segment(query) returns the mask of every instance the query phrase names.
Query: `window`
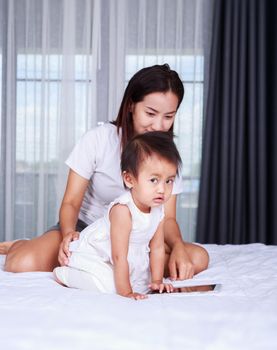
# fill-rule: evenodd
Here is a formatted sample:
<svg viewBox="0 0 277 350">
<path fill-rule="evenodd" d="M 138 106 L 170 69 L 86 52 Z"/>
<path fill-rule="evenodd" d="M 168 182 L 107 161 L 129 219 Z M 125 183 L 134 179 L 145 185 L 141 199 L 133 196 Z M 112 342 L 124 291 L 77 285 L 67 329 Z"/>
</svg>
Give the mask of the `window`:
<svg viewBox="0 0 277 350">
<path fill-rule="evenodd" d="M 22 229 L 22 223 L 24 223 L 24 231 L 27 237 L 34 235 L 37 231 L 35 218 L 39 215 L 39 208 L 36 204 L 40 202 L 40 191 L 47 199 L 47 206 L 40 215 L 44 215 L 48 226 L 56 222 L 59 204 L 57 196 L 57 176 L 60 159 L 59 148 L 61 108 L 62 71 L 62 55 L 18 54 L 17 59 L 16 89 L 17 93 L 16 104 L 16 167 L 15 190 L 15 236 L 20 238 Z M 74 56 L 75 74 L 73 82 L 73 91 L 75 103 L 75 113 L 77 117 L 72 127 L 74 139 L 73 144 L 88 129 L 87 120 L 87 102 L 91 89 L 91 82 L 88 78 L 89 63 L 91 56 L 78 55 Z"/>
<path fill-rule="evenodd" d="M 1 129 L 0 230 L 4 239 L 31 237 L 39 234 L 56 221 L 67 173 L 64 161 L 81 135 L 99 122 L 115 119 L 123 91 L 124 85 L 136 71 L 145 66 L 166 62 L 180 74 L 185 86 L 185 96 L 175 124 L 176 141 L 182 156 L 184 165 L 182 174 L 185 190 L 179 200 L 179 221 L 185 240 L 190 240 L 194 230 L 199 174 L 202 123 L 204 46 L 207 42 L 208 9 L 213 7 L 207 2 L 160 1 L 78 1 L 0 1 L 1 12 L 0 51 L 3 55 L 0 73 L 1 113 Z"/>
</svg>

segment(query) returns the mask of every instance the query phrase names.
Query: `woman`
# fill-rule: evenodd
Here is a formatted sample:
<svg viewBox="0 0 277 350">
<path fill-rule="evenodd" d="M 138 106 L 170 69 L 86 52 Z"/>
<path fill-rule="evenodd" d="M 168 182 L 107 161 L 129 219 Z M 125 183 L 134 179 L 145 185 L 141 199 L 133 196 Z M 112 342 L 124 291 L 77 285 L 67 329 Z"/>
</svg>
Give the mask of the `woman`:
<svg viewBox="0 0 277 350">
<path fill-rule="evenodd" d="M 59 215 L 59 224 L 53 227 L 41 236 L 33 239 L 2 243 L 1 249 L 7 252 L 5 270 L 13 272 L 36 271 L 51 271 L 58 265 L 64 266 L 68 263 L 69 251 L 69 243 L 79 237 L 79 232 L 104 214 L 108 204 L 122 193 L 124 189 L 120 171 L 120 153 L 128 141 L 135 135 L 150 131 L 163 131 L 172 133 L 175 116 L 178 108 L 182 101 L 184 93 L 183 85 L 177 73 L 166 64 L 144 68 L 139 71 L 131 78 L 124 94 L 117 118 L 113 123 L 104 125 L 93 129 L 84 135 L 77 144 L 66 162 L 70 169 L 66 188 Z M 207 268 L 209 259 L 206 251 L 201 246 L 183 242 L 176 219 L 176 195 L 181 192 L 180 179 L 174 185 L 172 194 L 165 207 L 165 247 L 166 251 L 165 274 L 173 279 L 186 279 Z"/>
</svg>

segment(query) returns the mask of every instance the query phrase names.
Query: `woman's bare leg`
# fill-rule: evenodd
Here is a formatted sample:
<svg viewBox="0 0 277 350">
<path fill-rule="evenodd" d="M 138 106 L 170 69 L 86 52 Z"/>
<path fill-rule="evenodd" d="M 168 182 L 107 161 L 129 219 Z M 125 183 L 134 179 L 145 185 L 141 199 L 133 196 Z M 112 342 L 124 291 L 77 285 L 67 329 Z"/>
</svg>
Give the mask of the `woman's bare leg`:
<svg viewBox="0 0 277 350">
<path fill-rule="evenodd" d="M 8 241 L 0 242 L 0 255 L 5 255 L 9 252 L 8 251 L 12 245 L 17 241 L 15 240 L 13 241 Z"/>
<path fill-rule="evenodd" d="M 185 250 L 189 256 L 194 266 L 195 275 L 207 269 L 208 268 L 209 260 L 209 256 L 206 250 L 202 247 L 196 244 L 193 243 L 183 242 Z M 171 251 L 167 244 L 165 242 L 165 256 L 164 275 L 166 277 L 170 277 L 168 265 Z"/>
<path fill-rule="evenodd" d="M 9 272 L 19 272 L 42 271 L 51 271 L 59 265 L 58 260 L 58 256 L 59 246 L 62 240 L 62 236 L 60 231 L 50 231 L 40 236 L 30 240 L 22 240 L 16 241 L 8 248 L 4 269 Z"/>
</svg>

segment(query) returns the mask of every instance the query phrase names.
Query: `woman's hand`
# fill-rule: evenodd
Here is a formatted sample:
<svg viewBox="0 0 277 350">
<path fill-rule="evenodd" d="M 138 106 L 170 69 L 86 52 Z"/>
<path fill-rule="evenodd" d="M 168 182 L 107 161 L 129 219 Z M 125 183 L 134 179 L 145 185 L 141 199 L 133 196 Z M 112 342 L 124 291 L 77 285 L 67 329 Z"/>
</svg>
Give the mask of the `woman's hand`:
<svg viewBox="0 0 277 350">
<path fill-rule="evenodd" d="M 153 291 L 155 291 L 159 293 L 163 293 L 161 292 L 166 291 L 168 293 L 172 293 L 174 290 L 173 284 L 163 283 L 160 281 L 154 281 L 149 284 L 149 288 Z"/>
<path fill-rule="evenodd" d="M 71 241 L 74 241 L 79 239 L 79 236 L 81 234 L 77 231 L 70 231 L 64 236 L 63 240 L 60 245 L 58 256 L 58 260 L 61 266 L 64 266 L 68 264 L 71 253 L 69 250 L 69 245 Z"/>
<path fill-rule="evenodd" d="M 187 253 L 184 246 L 183 242 L 180 243 L 176 244 L 175 244 L 172 249 L 170 256 L 168 265 L 169 271 L 169 277 L 173 280 L 177 280 L 189 279 L 193 277 L 195 272 L 194 270 L 194 266 Z"/>
<path fill-rule="evenodd" d="M 148 298 L 148 296 L 144 294 L 133 292 L 130 293 L 124 296 L 127 296 L 125 297 L 131 298 L 135 300 L 140 300 Z"/>
</svg>

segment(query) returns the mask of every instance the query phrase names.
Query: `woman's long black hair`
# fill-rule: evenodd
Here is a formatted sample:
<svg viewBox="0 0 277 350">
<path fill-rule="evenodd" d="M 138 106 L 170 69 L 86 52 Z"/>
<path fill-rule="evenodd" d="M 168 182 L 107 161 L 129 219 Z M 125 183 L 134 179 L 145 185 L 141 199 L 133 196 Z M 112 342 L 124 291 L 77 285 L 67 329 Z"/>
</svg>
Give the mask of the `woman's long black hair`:
<svg viewBox="0 0 277 350">
<path fill-rule="evenodd" d="M 162 65 L 156 65 L 144 68 L 138 71 L 130 80 L 125 90 L 117 118 L 112 123 L 117 126 L 117 130 L 121 129 L 122 137 L 120 142 L 123 150 L 127 143 L 134 135 L 132 114 L 130 110 L 132 103 L 141 102 L 146 95 L 156 92 L 161 92 L 165 93 L 170 91 L 178 97 L 178 103 L 177 110 L 181 103 L 184 95 L 184 89 L 183 84 L 177 72 L 173 70 L 172 71 L 167 63 Z M 173 136 L 173 124 L 170 131 Z"/>
</svg>

